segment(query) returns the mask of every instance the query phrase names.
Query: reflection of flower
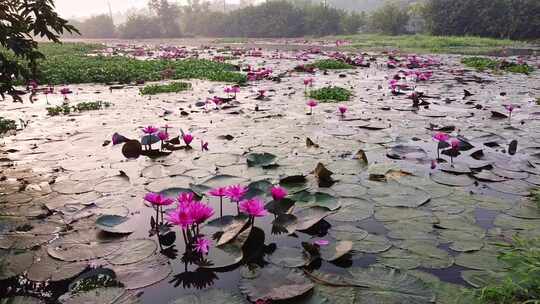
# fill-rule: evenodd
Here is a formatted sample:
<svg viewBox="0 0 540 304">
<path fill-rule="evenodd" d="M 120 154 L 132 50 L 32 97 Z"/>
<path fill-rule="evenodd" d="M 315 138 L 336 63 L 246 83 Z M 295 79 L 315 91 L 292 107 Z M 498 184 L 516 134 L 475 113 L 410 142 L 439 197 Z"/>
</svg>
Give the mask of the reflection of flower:
<svg viewBox="0 0 540 304">
<path fill-rule="evenodd" d="M 319 246 L 325 246 L 329 245 L 329 241 L 324 239 L 321 239 L 316 241 L 313 243 Z"/>
<path fill-rule="evenodd" d="M 186 271 L 182 273 L 175 275 L 170 282 L 174 284 L 174 288 L 175 287 L 183 286 L 181 287 L 187 289 L 193 288 L 201 290 L 209 287 L 213 285 L 215 280 L 218 278 L 215 273 L 207 269 L 199 268 L 195 271 Z"/>
</svg>

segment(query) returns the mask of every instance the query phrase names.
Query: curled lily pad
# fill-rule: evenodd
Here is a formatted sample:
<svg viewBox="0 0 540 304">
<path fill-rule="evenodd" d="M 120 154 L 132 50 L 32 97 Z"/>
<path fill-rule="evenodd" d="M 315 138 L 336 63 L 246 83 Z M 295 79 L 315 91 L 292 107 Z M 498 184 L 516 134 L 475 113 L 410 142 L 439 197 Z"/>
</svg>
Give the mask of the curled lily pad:
<svg viewBox="0 0 540 304">
<path fill-rule="evenodd" d="M 285 233 L 290 234 L 294 233 L 296 231 L 297 217 L 291 214 L 281 214 L 277 216 L 277 217 L 272 223 L 272 233 L 275 234 L 281 234 Z"/>
<path fill-rule="evenodd" d="M 201 263 L 199 266 L 202 268 L 206 268 L 213 269 L 222 268 L 237 264 L 242 261 L 243 257 L 244 257 L 242 248 L 244 244 L 248 239 L 250 235 L 252 230 L 252 226 L 247 226 L 249 227 L 239 234 L 230 242 L 220 246 L 214 246 L 210 248 L 207 257 L 206 257 L 210 263 Z"/>
<path fill-rule="evenodd" d="M 301 267 L 306 265 L 310 263 L 311 259 L 310 255 L 307 252 L 300 248 L 286 247 L 279 247 L 268 257 L 268 261 L 274 264 L 282 267 L 291 268 Z"/>
<path fill-rule="evenodd" d="M 221 289 L 207 289 L 202 293 L 185 295 L 173 301 L 169 302 L 169 304 L 206 304 L 210 303 L 215 304 L 244 304 L 247 302 L 239 294 L 233 293 L 229 291 Z"/>
<path fill-rule="evenodd" d="M 274 214 L 277 215 L 288 213 L 292 208 L 295 205 L 295 201 L 286 198 L 278 201 L 273 200 L 266 204 L 265 207 L 269 212 Z"/>
<path fill-rule="evenodd" d="M 308 229 L 332 213 L 327 208 L 319 207 L 311 207 L 309 208 L 302 209 L 294 213 L 297 219 L 295 226 L 296 230 L 304 230 Z"/>
<path fill-rule="evenodd" d="M 293 175 L 282 178 L 279 182 L 280 186 L 288 190 L 289 194 L 292 194 L 303 191 L 309 188 L 306 177 L 302 175 Z"/>
<path fill-rule="evenodd" d="M 261 269 L 259 276 L 253 279 L 249 279 L 245 278 L 241 279 L 239 287 L 241 292 L 246 295 L 247 295 L 251 302 L 255 302 L 258 300 L 269 300 L 273 301 L 290 299 L 304 294 L 313 289 L 314 285 L 300 270 L 289 268 L 288 269 L 279 267 L 277 266 L 269 265 Z"/>
<path fill-rule="evenodd" d="M 96 221 L 96 227 L 103 231 L 111 233 L 122 234 L 130 234 L 135 230 L 134 221 L 130 221 L 130 218 L 114 215 L 104 215 L 99 217 Z"/>
<path fill-rule="evenodd" d="M 249 167 L 266 167 L 275 166 L 275 161 L 277 157 L 273 154 L 264 152 L 266 153 L 251 153 L 246 156 L 247 160 L 247 163 Z"/>
<path fill-rule="evenodd" d="M 244 215 L 240 215 L 236 216 L 225 216 L 208 222 L 207 226 L 214 228 L 218 230 L 218 234 L 214 235 L 217 237 L 217 246 L 223 245 L 234 239 L 242 230 L 248 222 L 249 218 Z"/>
</svg>

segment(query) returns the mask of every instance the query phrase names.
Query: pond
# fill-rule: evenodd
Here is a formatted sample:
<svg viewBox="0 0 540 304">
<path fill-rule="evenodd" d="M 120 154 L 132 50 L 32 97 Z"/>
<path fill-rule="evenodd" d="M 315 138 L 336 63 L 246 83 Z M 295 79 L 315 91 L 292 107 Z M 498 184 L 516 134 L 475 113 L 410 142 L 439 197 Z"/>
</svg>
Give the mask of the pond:
<svg viewBox="0 0 540 304">
<path fill-rule="evenodd" d="M 253 75 L 237 89 L 226 83 L 198 79 L 184 80 L 192 85 L 170 86 L 175 92 L 141 96 L 140 91 L 146 84 L 74 84 L 66 94 L 35 94 L 34 103 L 17 104 L 1 103 L 2 116 L 29 122 L 25 128 L 3 138 L 0 189 L 0 298 L 19 303 L 221 303 L 457 303 L 462 288 L 475 288 L 506 271 L 504 263 L 497 259 L 499 243 L 510 242 L 513 236 L 539 237 L 540 211 L 529 195 L 540 183 L 540 106 L 536 101 L 540 91 L 538 70 L 529 75 L 473 71 L 462 66 L 460 55 L 414 56 L 399 54 L 354 52 L 347 69 L 317 68 L 320 59 L 345 60 L 344 54 L 307 47 L 271 49 L 224 48 L 216 45 L 173 48 L 122 45 L 99 51 L 105 56 L 134 55 L 142 60 L 159 57 L 175 60 L 196 57 L 238 64 L 241 73 Z M 151 192 L 173 199 L 191 192 L 203 205 L 213 207 L 213 215 L 201 222 L 187 249 L 182 229 L 168 220 L 177 203 L 165 206 L 163 220 L 156 221 L 156 211 L 144 196 Z M 259 198 L 268 210 L 264 216 L 251 219 L 239 213 L 238 205 L 225 196 L 221 213 L 220 198 L 208 194 L 211 189 L 236 185 L 248 187 L 243 199 Z M 97 109 L 86 106 L 48 116 L 47 107 L 99 102 L 111 103 Z M 194 250 L 193 243 L 203 238 L 210 240 L 208 252 Z M 274 200 L 269 189 L 279 186 L 286 190 L 286 198 Z M 342 96 L 336 87 L 352 93 L 348 101 L 332 102 Z M 528 64 L 538 66 L 538 58 L 526 57 Z M 163 141 L 156 137 L 158 130 L 168 134 Z M 309 95 L 319 98 L 311 104 Z M 167 79 L 153 84 L 172 83 Z M 193 141 L 181 136 L 192 135 Z"/>
</svg>

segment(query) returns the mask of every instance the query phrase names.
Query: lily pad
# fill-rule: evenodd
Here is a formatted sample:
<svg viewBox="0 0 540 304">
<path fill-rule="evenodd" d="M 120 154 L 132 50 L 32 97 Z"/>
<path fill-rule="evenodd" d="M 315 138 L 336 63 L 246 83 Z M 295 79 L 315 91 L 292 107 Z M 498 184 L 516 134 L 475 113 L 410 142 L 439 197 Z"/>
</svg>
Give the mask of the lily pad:
<svg viewBox="0 0 540 304">
<path fill-rule="evenodd" d="M 94 303 L 113 304 L 125 293 L 125 289 L 121 287 L 101 287 L 103 288 L 98 288 L 80 292 L 74 294 L 68 293 L 59 298 L 59 302 L 63 304 L 79 304 Z"/>
<path fill-rule="evenodd" d="M 221 289 L 207 289 L 202 293 L 192 294 L 188 294 L 181 297 L 173 301 L 169 302 L 169 304 L 206 304 L 210 303 L 215 304 L 244 304 L 248 303 L 239 294 L 233 293 L 229 291 Z"/>
<path fill-rule="evenodd" d="M 347 222 L 354 222 L 363 220 L 368 218 L 372 216 L 374 212 L 373 209 L 374 203 L 363 199 L 347 198 L 343 199 L 340 199 L 341 207 L 337 212 L 327 217 L 331 220 Z"/>
<path fill-rule="evenodd" d="M 349 253 L 352 249 L 353 245 L 353 241 L 339 241 L 333 242 L 325 246 L 320 246 L 319 251 L 320 256 L 323 260 L 330 261 L 334 261 L 340 258 Z"/>
<path fill-rule="evenodd" d="M 106 257 L 107 261 L 114 265 L 122 265 L 135 263 L 140 261 L 154 254 L 157 249 L 157 245 L 154 240 L 146 239 L 137 239 L 133 240 L 130 240 L 123 242 L 118 250 L 112 254 Z"/>
<path fill-rule="evenodd" d="M 466 175 L 458 175 L 442 172 L 437 172 L 432 174 L 431 175 L 431 179 L 436 182 L 443 185 L 458 187 L 466 187 L 472 185 L 475 181 Z"/>
<path fill-rule="evenodd" d="M 223 245 L 234 239 L 242 230 L 248 222 L 249 218 L 246 215 L 230 216 L 231 215 L 218 218 L 207 223 L 208 227 L 216 228 L 219 232 L 216 236 L 218 237 L 216 245 L 219 246 Z"/>
<path fill-rule="evenodd" d="M 369 234 L 368 232 L 362 229 L 355 226 L 349 225 L 341 225 L 343 226 L 339 226 L 333 227 L 330 231 L 330 235 L 338 240 L 353 241 L 360 241 L 365 239 Z"/>
<path fill-rule="evenodd" d="M 522 196 L 526 196 L 530 195 L 530 191 L 533 186 L 524 181 L 518 180 L 511 180 L 507 181 L 488 184 L 488 187 L 496 191 L 504 193 Z"/>
<path fill-rule="evenodd" d="M 242 293 L 248 296 L 250 301 L 255 302 L 258 300 L 269 300 L 274 301 L 291 299 L 302 295 L 313 289 L 314 285 L 300 270 L 289 268 L 283 268 L 276 266 L 270 265 L 261 269 L 259 276 L 253 279 L 244 278 L 240 280 L 239 288 Z"/>
<path fill-rule="evenodd" d="M 338 209 L 340 205 L 339 201 L 334 196 L 321 192 L 311 193 L 304 191 L 291 196 L 291 199 L 296 201 L 296 206 L 301 208 L 314 207 L 323 207 L 328 209 L 332 211 Z"/>
<path fill-rule="evenodd" d="M 33 262 L 34 256 L 33 252 L 29 251 L 24 252 L 16 251 L 0 250 L 0 280 L 7 279 L 23 273 L 25 271 L 30 268 Z"/>
<path fill-rule="evenodd" d="M 224 245 L 211 247 L 207 256 L 207 258 L 210 262 L 210 264 L 202 263 L 204 264 L 198 265 L 202 268 L 206 268 L 213 269 L 222 268 L 230 266 L 237 264 L 243 260 L 243 254 L 242 247 L 249 237 L 252 229 L 250 225 L 249 227 L 235 237 L 234 240 Z"/>
<path fill-rule="evenodd" d="M 99 217 L 96 221 L 96 227 L 103 231 L 111 233 L 122 234 L 128 234 L 132 233 L 135 229 L 134 224 L 129 218 L 115 215 L 104 215 Z"/>
<path fill-rule="evenodd" d="M 381 235 L 372 234 L 368 234 L 364 239 L 357 241 L 353 241 L 353 250 L 365 253 L 380 253 L 388 250 L 392 247 L 392 243 L 385 237 Z"/>
<path fill-rule="evenodd" d="M 37 298 L 24 296 L 17 296 L 13 297 L 1 299 L 0 300 L 0 304 L 43 304 L 46 303 L 42 301 Z"/>
<path fill-rule="evenodd" d="M 246 156 L 248 166 L 251 167 L 268 167 L 273 166 L 275 165 L 275 161 L 277 158 L 274 154 L 263 152 L 265 153 L 251 153 Z"/>
<path fill-rule="evenodd" d="M 216 175 L 205 181 L 202 184 L 207 187 L 212 188 L 216 188 L 229 186 L 246 182 L 246 179 L 240 177 L 229 175 Z"/>
<path fill-rule="evenodd" d="M 296 230 L 300 230 L 300 231 L 308 229 L 332 213 L 331 211 L 326 208 L 320 207 L 311 207 L 309 208 L 302 209 L 294 213 L 297 219 L 295 226 Z"/>
<path fill-rule="evenodd" d="M 485 250 L 469 253 L 462 253 L 455 258 L 455 262 L 457 265 L 477 270 L 488 270 L 497 271 L 504 270 L 505 266 L 503 262 L 498 259 L 498 253 Z"/>
<path fill-rule="evenodd" d="M 143 288 L 154 284 L 167 278 L 172 271 L 171 265 L 166 257 L 161 255 L 153 255 L 138 262 L 126 265 L 115 265 L 112 267 L 117 277 L 118 281 L 124 284 L 125 288 L 129 290 Z"/>
<path fill-rule="evenodd" d="M 265 207 L 269 212 L 275 214 L 273 215 L 277 215 L 284 214 L 290 212 L 290 211 L 295 204 L 295 201 L 286 198 L 278 201 L 273 200 L 266 204 Z"/>
<path fill-rule="evenodd" d="M 289 194 L 292 194 L 303 191 L 309 188 L 306 177 L 302 175 L 293 175 L 282 178 L 279 182 L 280 186 L 288 190 Z"/>
<path fill-rule="evenodd" d="M 72 278 L 82 273 L 87 268 L 88 264 L 87 262 L 66 262 L 51 258 L 45 249 L 37 252 L 32 266 L 28 269 L 27 276 L 28 279 L 38 282 L 51 281 L 55 282 Z"/>
<path fill-rule="evenodd" d="M 307 252 L 300 248 L 286 247 L 279 247 L 268 257 L 268 261 L 275 265 L 287 268 L 292 268 L 301 267 L 306 265 L 310 263 L 311 259 L 310 255 Z"/>
</svg>

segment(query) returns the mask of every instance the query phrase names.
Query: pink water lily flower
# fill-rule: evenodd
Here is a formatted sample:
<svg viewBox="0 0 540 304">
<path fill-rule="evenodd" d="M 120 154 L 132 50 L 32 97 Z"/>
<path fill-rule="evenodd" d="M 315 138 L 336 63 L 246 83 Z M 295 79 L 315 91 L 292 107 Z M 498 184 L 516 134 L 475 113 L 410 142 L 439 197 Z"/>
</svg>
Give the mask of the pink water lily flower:
<svg viewBox="0 0 540 304">
<path fill-rule="evenodd" d="M 142 131 L 146 134 L 153 134 L 157 132 L 158 132 L 159 129 L 155 127 L 150 125 L 150 126 L 145 127 Z"/>
<path fill-rule="evenodd" d="M 307 86 L 312 86 L 314 82 L 314 79 L 312 78 L 307 78 L 303 80 L 304 85 Z"/>
<path fill-rule="evenodd" d="M 316 241 L 313 243 L 319 246 L 325 246 L 329 245 L 330 242 L 329 241 L 324 239 L 321 239 Z"/>
<path fill-rule="evenodd" d="M 181 206 L 188 206 L 195 202 L 195 198 L 193 193 L 191 192 L 183 192 L 178 195 L 177 200 Z"/>
<path fill-rule="evenodd" d="M 175 201 L 172 199 L 168 198 L 161 194 L 155 193 L 150 192 L 145 195 L 144 200 L 145 200 L 153 205 L 158 206 L 170 205 Z"/>
<path fill-rule="evenodd" d="M 342 105 L 340 106 L 338 106 L 338 111 L 340 112 L 341 116 L 344 116 L 348 109 L 346 106 Z"/>
<path fill-rule="evenodd" d="M 239 206 L 240 212 L 241 212 L 253 218 L 254 217 L 263 217 L 267 215 L 267 212 L 264 206 L 264 204 L 262 200 L 258 198 L 252 198 L 254 199 L 245 200 L 240 202 Z"/>
<path fill-rule="evenodd" d="M 164 131 L 159 131 L 161 132 L 158 132 L 157 136 L 161 141 L 165 141 L 169 139 L 169 135 L 168 133 Z"/>
<path fill-rule="evenodd" d="M 319 104 L 314 100 L 310 100 L 305 104 L 310 107 L 310 115 L 313 114 L 313 108 L 317 106 Z"/>
<path fill-rule="evenodd" d="M 214 212 L 213 208 L 201 202 L 196 201 L 189 205 L 189 212 L 195 224 L 201 224 L 213 216 Z"/>
<path fill-rule="evenodd" d="M 288 195 L 288 191 L 284 188 L 279 186 L 275 186 L 270 189 L 270 191 L 272 196 L 275 201 L 277 201 L 281 200 L 287 196 Z"/>
<path fill-rule="evenodd" d="M 449 140 L 450 136 L 447 134 L 443 132 L 437 132 L 437 133 L 433 135 L 433 139 L 440 142 L 445 142 Z"/>
<path fill-rule="evenodd" d="M 511 116 L 515 108 L 514 105 L 510 104 L 506 105 L 504 105 L 505 109 L 508 111 L 509 115 L 509 121 L 511 118 Z"/>
<path fill-rule="evenodd" d="M 218 197 L 222 197 L 226 196 L 226 187 L 217 187 L 219 188 L 215 188 L 208 192 L 211 196 Z"/>
<path fill-rule="evenodd" d="M 225 192 L 225 196 L 229 198 L 229 199 L 233 201 L 238 202 L 243 198 L 248 191 L 248 188 L 240 185 L 233 185 L 235 186 L 230 186 L 226 188 Z"/>
<path fill-rule="evenodd" d="M 205 238 L 199 238 L 194 245 L 195 251 L 199 252 L 200 254 L 204 254 L 204 255 L 208 254 L 209 250 L 209 248 L 211 245 L 211 241 Z"/>
<path fill-rule="evenodd" d="M 167 221 L 174 225 L 178 225 L 179 226 L 183 229 L 187 229 L 188 228 L 195 223 L 188 209 L 183 209 L 179 208 L 167 214 Z"/>
<path fill-rule="evenodd" d="M 460 146 L 460 140 L 454 138 L 454 139 L 451 140 L 450 143 L 453 150 L 458 150 Z"/>
<path fill-rule="evenodd" d="M 189 146 L 193 140 L 195 138 L 190 134 L 186 133 L 182 135 L 182 138 L 186 145 Z"/>
</svg>

